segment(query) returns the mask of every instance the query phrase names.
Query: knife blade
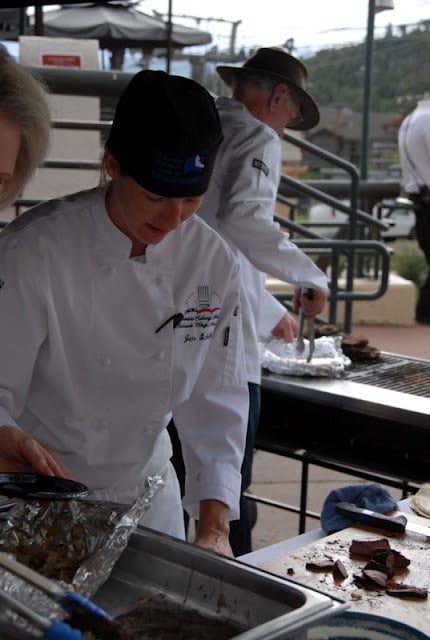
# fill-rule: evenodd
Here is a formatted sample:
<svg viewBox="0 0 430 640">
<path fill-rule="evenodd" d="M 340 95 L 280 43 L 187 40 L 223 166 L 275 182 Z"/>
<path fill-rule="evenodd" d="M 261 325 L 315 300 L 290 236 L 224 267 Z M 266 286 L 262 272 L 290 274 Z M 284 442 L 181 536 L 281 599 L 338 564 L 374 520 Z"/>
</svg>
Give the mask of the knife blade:
<svg viewBox="0 0 430 640">
<path fill-rule="evenodd" d="M 296 350 L 298 354 L 302 354 L 305 348 L 305 344 L 303 334 L 305 318 L 305 314 L 302 308 L 300 306 L 299 313 L 298 331 L 296 339 Z M 309 349 L 307 361 L 309 363 L 313 355 L 314 347 L 314 329 L 313 320 L 308 320 L 308 327 Z M 303 287 L 301 293 L 307 296 L 311 301 L 313 298 L 313 289 Z"/>
<path fill-rule="evenodd" d="M 340 514 L 351 519 L 358 524 L 368 525 L 374 527 L 379 528 L 388 532 L 397 533 L 412 533 L 421 535 L 430 539 L 430 528 L 416 523 L 410 522 L 405 515 L 389 516 L 367 509 L 358 507 L 353 503 L 341 502 L 336 504 L 336 511 Z"/>
<path fill-rule="evenodd" d="M 314 320 L 312 319 L 308 321 L 308 332 L 309 346 L 309 350 L 307 359 L 307 363 L 310 363 L 314 352 L 315 346 L 315 329 Z"/>
<path fill-rule="evenodd" d="M 302 354 L 305 348 L 303 332 L 304 326 L 304 322 L 305 316 L 302 308 L 300 307 L 299 312 L 298 331 L 295 344 L 297 353 Z"/>
</svg>

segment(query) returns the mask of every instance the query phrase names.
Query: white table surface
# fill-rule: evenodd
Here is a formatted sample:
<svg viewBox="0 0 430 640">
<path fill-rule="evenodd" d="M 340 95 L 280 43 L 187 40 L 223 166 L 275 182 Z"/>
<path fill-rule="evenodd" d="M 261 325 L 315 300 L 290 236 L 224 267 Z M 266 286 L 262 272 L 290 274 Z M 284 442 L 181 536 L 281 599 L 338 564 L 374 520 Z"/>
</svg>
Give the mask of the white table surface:
<svg viewBox="0 0 430 640">
<path fill-rule="evenodd" d="M 326 535 L 321 527 L 312 531 L 301 534 L 250 553 L 237 557 L 237 560 L 253 566 L 258 566 L 265 562 L 275 559 L 284 554 L 289 553 L 299 548 L 326 537 Z M 407 498 L 397 503 L 398 510 L 407 513 L 414 513 L 410 506 L 410 498 Z"/>
</svg>

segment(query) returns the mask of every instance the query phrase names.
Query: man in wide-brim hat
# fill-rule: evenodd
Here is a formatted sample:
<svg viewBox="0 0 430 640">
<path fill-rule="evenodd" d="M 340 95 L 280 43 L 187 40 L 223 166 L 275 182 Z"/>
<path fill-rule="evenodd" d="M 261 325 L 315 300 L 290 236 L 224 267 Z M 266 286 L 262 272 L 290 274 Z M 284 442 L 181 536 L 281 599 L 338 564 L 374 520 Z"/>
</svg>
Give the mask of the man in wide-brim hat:
<svg viewBox="0 0 430 640">
<path fill-rule="evenodd" d="M 260 48 L 241 66 L 218 66 L 217 71 L 231 90 L 232 97 L 220 97 L 215 101 L 223 129 L 224 139 L 217 156 L 210 186 L 204 200 L 198 210 L 198 214 L 221 234 L 231 246 L 240 262 L 243 293 L 243 305 L 248 307 L 248 313 L 243 312 L 243 325 L 250 396 L 250 409 L 246 450 L 242 470 L 242 492 L 250 485 L 255 434 L 259 420 L 261 371 L 258 349 L 258 334 L 273 335 L 292 342 L 297 334 L 297 323 L 280 302 L 265 290 L 266 272 L 295 287 L 294 304 L 295 311 L 302 307 L 308 319 L 321 312 L 328 295 L 327 280 L 324 274 L 306 254 L 302 252 L 274 222 L 274 210 L 281 170 L 281 139 L 285 129 L 305 130 L 314 127 L 319 122 L 319 109 L 306 89 L 307 69 L 301 62 L 281 48 Z M 230 541 L 235 556 L 251 551 L 251 534 L 252 514 L 249 502 L 242 495 L 240 520 L 231 523 Z M 314 289 L 312 300 L 302 293 L 302 288 Z"/>
<path fill-rule="evenodd" d="M 217 66 L 216 70 L 226 84 L 232 89 L 246 77 L 269 77 L 278 82 L 286 85 L 299 103 L 300 107 L 298 116 L 287 121 L 285 127 L 296 130 L 308 130 L 316 126 L 320 119 L 318 107 L 306 89 L 306 82 L 308 75 L 306 67 L 296 58 L 290 55 L 280 47 L 259 48 L 256 53 L 246 60 L 243 66 Z"/>
</svg>

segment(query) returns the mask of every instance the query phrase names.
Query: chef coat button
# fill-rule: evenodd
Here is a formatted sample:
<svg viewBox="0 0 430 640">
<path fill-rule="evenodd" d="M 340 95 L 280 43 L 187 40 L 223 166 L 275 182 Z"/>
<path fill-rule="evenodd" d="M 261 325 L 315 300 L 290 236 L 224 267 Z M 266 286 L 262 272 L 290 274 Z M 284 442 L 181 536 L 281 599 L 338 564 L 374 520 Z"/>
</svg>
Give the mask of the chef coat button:
<svg viewBox="0 0 430 640">
<path fill-rule="evenodd" d="M 154 432 L 155 431 L 151 428 L 148 428 L 145 430 L 147 434 L 152 435 Z"/>
<path fill-rule="evenodd" d="M 164 284 L 164 277 L 160 275 L 158 275 L 155 280 L 156 284 L 160 286 Z"/>
<path fill-rule="evenodd" d="M 157 356 L 157 359 L 160 361 L 164 360 L 166 357 L 166 352 L 164 351 L 160 351 Z"/>
<path fill-rule="evenodd" d="M 104 365 L 107 367 L 111 366 L 111 362 L 110 358 L 106 357 L 104 360 Z"/>
</svg>

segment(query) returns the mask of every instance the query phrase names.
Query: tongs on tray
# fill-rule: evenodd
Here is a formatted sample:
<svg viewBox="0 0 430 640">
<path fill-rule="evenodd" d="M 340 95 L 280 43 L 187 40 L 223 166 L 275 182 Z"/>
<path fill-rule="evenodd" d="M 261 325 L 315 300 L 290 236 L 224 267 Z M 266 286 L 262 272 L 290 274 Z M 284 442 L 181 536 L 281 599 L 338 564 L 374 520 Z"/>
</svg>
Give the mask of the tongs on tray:
<svg viewBox="0 0 430 640">
<path fill-rule="evenodd" d="M 72 590 L 68 590 L 59 584 L 38 573 L 4 553 L 0 551 L 0 566 L 10 572 L 39 589 L 49 596 L 63 608 L 68 614 L 79 613 L 85 613 L 93 616 L 97 619 L 101 618 L 110 622 L 111 617 L 103 610 L 93 603 Z M 72 627 L 65 622 L 56 620 L 51 620 L 43 616 L 19 600 L 9 592 L 0 589 L 0 601 L 10 609 L 29 622 L 43 633 L 43 637 L 52 640 L 80 640 L 88 637 L 79 630 Z"/>
<path fill-rule="evenodd" d="M 299 313 L 298 331 L 296 341 L 296 349 L 297 353 L 302 354 L 305 349 L 304 337 L 303 335 L 305 319 L 305 314 L 302 308 L 300 306 Z M 307 333 L 309 344 L 309 349 L 306 361 L 310 363 L 314 352 L 315 344 L 315 332 L 314 319 L 307 320 Z M 313 299 L 313 289 L 303 289 L 302 293 L 310 299 Z"/>
</svg>

